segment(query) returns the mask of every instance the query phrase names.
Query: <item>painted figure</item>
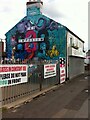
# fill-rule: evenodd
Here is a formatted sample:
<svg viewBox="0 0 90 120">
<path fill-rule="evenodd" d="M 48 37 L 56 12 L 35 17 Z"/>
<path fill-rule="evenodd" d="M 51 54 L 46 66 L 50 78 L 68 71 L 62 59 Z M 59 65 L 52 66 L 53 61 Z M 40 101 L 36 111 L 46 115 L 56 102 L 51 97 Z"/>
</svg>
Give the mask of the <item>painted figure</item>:
<svg viewBox="0 0 90 120">
<path fill-rule="evenodd" d="M 49 57 L 52 58 L 59 55 L 59 53 L 57 49 L 56 50 L 56 45 L 54 45 L 51 50 L 48 50 L 47 55 L 51 56 Z"/>
</svg>

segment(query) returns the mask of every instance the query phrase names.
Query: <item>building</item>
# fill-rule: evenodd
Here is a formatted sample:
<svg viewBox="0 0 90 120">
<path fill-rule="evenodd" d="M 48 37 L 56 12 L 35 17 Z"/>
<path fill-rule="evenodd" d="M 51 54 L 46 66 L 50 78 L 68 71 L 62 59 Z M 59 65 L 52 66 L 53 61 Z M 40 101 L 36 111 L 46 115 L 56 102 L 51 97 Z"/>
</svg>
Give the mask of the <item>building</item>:
<svg viewBox="0 0 90 120">
<path fill-rule="evenodd" d="M 86 64 L 85 68 L 86 70 L 90 70 L 90 50 L 88 50 L 88 52 L 86 54 L 85 64 Z"/>
<path fill-rule="evenodd" d="M 84 65 L 85 54 L 84 47 L 84 41 L 81 39 L 76 35 L 68 29 L 67 32 L 67 70 L 68 72 L 67 77 L 72 78 L 78 75 L 79 74 L 85 73 L 84 72 L 84 68 L 85 70 Z"/>
<path fill-rule="evenodd" d="M 4 53 L 4 42 L 2 41 L 0 41 L 0 55 L 3 51 Z"/>
<path fill-rule="evenodd" d="M 0 39 L 0 62 L 2 58 L 4 53 L 4 41 L 3 43 L 2 39 Z"/>
<path fill-rule="evenodd" d="M 90 51 L 89 49 L 86 53 L 85 63 L 88 64 L 90 64 Z"/>
<path fill-rule="evenodd" d="M 40 60 L 59 60 L 60 62 L 60 64 L 65 65 L 66 75 L 67 78 L 71 78 L 79 74 L 85 73 L 84 72 L 84 42 L 77 36 L 65 26 L 49 18 L 42 14 L 41 9 L 43 5 L 43 2 L 40 0 L 29 0 L 26 5 L 27 7 L 27 15 L 11 29 L 6 33 L 6 49 L 7 57 L 10 58 L 21 59 L 25 61 L 23 62 L 27 62 L 29 60 L 35 61 L 35 60 L 39 61 Z"/>
</svg>

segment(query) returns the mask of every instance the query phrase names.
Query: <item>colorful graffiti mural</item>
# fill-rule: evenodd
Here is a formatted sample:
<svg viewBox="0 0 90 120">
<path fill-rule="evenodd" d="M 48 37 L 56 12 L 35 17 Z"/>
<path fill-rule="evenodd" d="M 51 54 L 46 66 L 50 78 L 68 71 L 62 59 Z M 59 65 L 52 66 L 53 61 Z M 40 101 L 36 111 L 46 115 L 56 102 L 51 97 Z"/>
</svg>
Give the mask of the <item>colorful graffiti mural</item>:
<svg viewBox="0 0 90 120">
<path fill-rule="evenodd" d="M 14 47 L 14 58 L 17 59 L 19 59 L 18 58 L 23 60 L 28 59 L 34 59 L 35 56 L 38 59 L 45 59 L 47 60 L 54 59 L 54 60 L 59 58 L 60 56 L 65 57 L 66 55 L 65 51 L 66 47 L 66 44 L 65 31 L 64 27 L 60 27 L 60 24 L 56 22 L 51 19 L 47 18 L 47 17 L 40 14 L 40 15 L 29 17 L 28 16 L 26 17 L 22 20 L 16 25 L 15 26 L 11 31 L 6 34 L 7 41 L 7 56 L 8 58 L 12 58 L 12 51 Z"/>
</svg>

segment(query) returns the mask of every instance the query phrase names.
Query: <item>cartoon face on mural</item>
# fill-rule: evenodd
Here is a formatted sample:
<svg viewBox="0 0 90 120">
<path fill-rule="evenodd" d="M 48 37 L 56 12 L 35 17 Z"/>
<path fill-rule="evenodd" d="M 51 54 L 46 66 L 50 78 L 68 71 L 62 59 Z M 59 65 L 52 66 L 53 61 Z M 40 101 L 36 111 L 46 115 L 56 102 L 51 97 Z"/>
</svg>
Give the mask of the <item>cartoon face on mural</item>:
<svg viewBox="0 0 90 120">
<path fill-rule="evenodd" d="M 16 29 L 13 33 L 12 37 L 8 37 L 7 45 L 8 44 L 12 45 L 11 46 L 11 48 L 8 47 L 7 52 L 10 58 L 10 53 L 12 50 L 14 46 L 15 48 L 15 52 L 14 54 L 16 59 L 26 59 L 30 60 L 36 57 L 40 59 L 45 59 L 47 60 L 54 59 L 54 60 L 59 58 L 61 54 L 64 56 L 65 56 L 65 38 L 62 36 L 65 36 L 64 31 L 60 32 L 60 28 L 57 26 L 61 26 L 58 23 L 46 17 L 41 15 L 42 16 L 40 16 L 36 18 L 33 17 L 28 20 L 27 19 L 20 22 L 16 25 Z M 63 50 L 62 48 L 61 46 L 63 46 Z M 33 21 L 35 22 L 32 22 Z M 21 42 L 22 41 L 24 42 Z M 60 44 L 61 43 L 63 44 Z"/>
</svg>

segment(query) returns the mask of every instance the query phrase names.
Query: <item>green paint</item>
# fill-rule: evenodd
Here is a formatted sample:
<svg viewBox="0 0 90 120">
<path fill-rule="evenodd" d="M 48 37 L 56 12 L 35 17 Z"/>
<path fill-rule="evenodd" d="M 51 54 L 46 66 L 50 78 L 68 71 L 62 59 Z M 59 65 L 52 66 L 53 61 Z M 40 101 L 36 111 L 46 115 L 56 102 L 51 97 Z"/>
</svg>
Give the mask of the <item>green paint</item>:
<svg viewBox="0 0 90 120">
<path fill-rule="evenodd" d="M 0 80 L 0 85 L 8 85 L 8 80 L 2 80 L 4 81 Z"/>
</svg>

